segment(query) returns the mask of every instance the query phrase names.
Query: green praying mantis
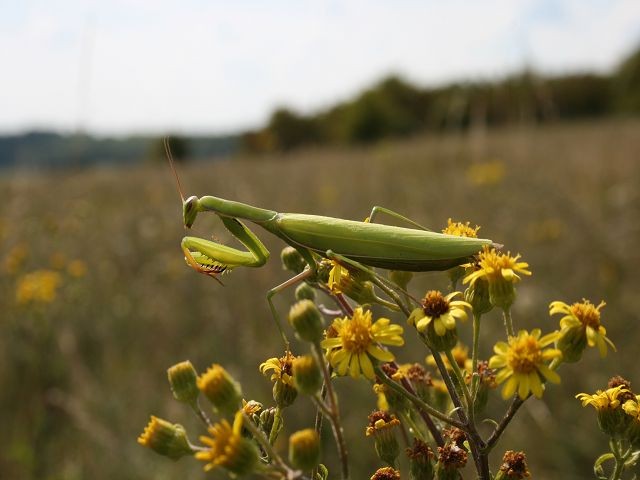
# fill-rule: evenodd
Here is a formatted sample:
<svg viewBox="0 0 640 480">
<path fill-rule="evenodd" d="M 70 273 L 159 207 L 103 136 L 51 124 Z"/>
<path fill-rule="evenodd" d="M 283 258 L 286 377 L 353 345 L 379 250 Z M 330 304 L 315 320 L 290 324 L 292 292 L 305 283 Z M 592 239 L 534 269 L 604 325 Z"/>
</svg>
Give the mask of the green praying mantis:
<svg viewBox="0 0 640 480">
<path fill-rule="evenodd" d="M 345 262 L 356 268 L 378 268 L 414 272 L 441 271 L 466 263 L 485 246 L 493 244 L 492 240 L 454 236 L 430 231 L 413 221 L 397 213 L 382 207 L 374 207 L 368 219 L 364 222 L 314 215 L 278 212 L 212 196 L 191 196 L 185 199 L 168 147 L 165 141 L 168 157 L 176 179 L 183 206 L 183 220 L 186 228 L 191 228 L 199 213 L 212 212 L 219 217 L 226 228 L 247 250 L 240 250 L 214 241 L 191 236 L 183 237 L 181 244 L 187 263 L 197 271 L 215 278 L 220 274 L 237 267 L 261 267 L 267 262 L 270 253 L 261 241 L 242 221 L 247 221 L 258 225 L 298 251 L 308 265 L 306 270 L 268 292 L 267 297 L 276 321 L 277 315 L 270 298 L 280 290 L 310 277 L 316 273 L 319 259 L 325 258 Z M 384 213 L 406 222 L 414 228 L 401 227 L 371 222 L 377 213 Z"/>
</svg>

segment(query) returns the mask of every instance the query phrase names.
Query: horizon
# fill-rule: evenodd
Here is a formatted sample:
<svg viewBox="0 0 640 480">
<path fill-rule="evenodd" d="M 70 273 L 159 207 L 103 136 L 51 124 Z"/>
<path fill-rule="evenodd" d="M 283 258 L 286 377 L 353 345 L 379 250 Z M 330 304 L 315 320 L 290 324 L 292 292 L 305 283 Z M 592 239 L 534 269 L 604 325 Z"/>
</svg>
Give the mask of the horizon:
<svg viewBox="0 0 640 480">
<path fill-rule="evenodd" d="M 393 74 L 425 89 L 452 82 L 494 80 L 527 69 L 546 75 L 587 72 L 609 73 L 640 44 L 640 4 L 632 0 L 601 1 L 551 0 L 545 2 L 493 0 L 468 5 L 460 0 L 446 5 L 405 0 L 399 3 L 335 2 L 313 1 L 302 7 L 289 0 L 283 0 L 267 6 L 251 0 L 232 5 L 188 0 L 189 9 L 166 4 L 163 8 L 148 0 L 118 0 L 107 5 L 77 0 L 65 0 L 54 8 L 41 0 L 10 4 L 0 22 L 0 44 L 14 45 L 18 48 L 0 50 L 0 59 L 6 67 L 5 86 L 0 95 L 0 135 L 14 135 L 37 130 L 64 134 L 83 133 L 98 137 L 147 136 L 168 132 L 187 135 L 230 135 L 262 126 L 277 107 L 286 107 L 303 114 L 315 113 L 347 99 Z"/>
</svg>

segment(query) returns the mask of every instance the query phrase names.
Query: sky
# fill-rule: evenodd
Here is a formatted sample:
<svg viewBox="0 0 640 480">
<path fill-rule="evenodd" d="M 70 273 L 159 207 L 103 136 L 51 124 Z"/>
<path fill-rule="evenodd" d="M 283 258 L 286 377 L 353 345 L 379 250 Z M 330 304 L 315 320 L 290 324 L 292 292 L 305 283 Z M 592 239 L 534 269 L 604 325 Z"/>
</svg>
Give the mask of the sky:
<svg viewBox="0 0 640 480">
<path fill-rule="evenodd" d="M 553 74 L 587 70 L 608 73 L 640 43 L 640 0 L 295 0 L 171 0 L 0 0 L 0 133 L 16 133 L 36 128 L 68 132 L 81 130 L 100 135 L 160 133 L 206 134 L 227 133 L 262 126 L 276 106 L 286 106 L 302 113 L 315 112 L 354 95 L 389 74 L 398 74 L 420 86 L 438 85 L 453 80 L 492 79 L 526 67 Z"/>
</svg>

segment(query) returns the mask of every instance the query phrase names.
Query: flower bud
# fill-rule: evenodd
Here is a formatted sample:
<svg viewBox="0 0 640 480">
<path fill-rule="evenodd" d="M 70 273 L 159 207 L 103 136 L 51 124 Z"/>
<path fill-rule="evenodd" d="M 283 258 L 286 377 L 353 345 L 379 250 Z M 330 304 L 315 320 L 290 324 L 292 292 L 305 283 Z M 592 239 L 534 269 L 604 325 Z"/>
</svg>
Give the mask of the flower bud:
<svg viewBox="0 0 640 480">
<path fill-rule="evenodd" d="M 276 407 L 271 407 L 266 409 L 262 410 L 259 417 L 259 423 L 260 427 L 267 436 L 269 436 L 274 426 L 274 422 L 276 421 Z M 277 435 L 283 427 L 283 424 L 280 420 L 279 423 L 275 426 L 276 430 L 275 434 Z"/>
<path fill-rule="evenodd" d="M 400 452 L 400 448 L 397 440 L 395 436 L 394 427 L 397 427 L 400 423 L 395 416 L 383 411 L 375 411 L 368 416 L 369 424 L 366 429 L 366 436 L 373 436 L 375 443 L 375 449 L 379 458 L 391 466 L 395 465 L 396 460 Z"/>
<path fill-rule="evenodd" d="M 303 282 L 296 288 L 295 293 L 295 297 L 298 301 L 302 300 L 306 300 L 315 301 L 316 295 L 315 290 L 308 284 Z"/>
<path fill-rule="evenodd" d="M 217 364 L 213 364 L 208 370 L 197 379 L 197 386 L 202 391 L 218 412 L 223 415 L 232 416 L 241 406 L 242 395 L 240 386 L 227 372 L 223 367 Z"/>
<path fill-rule="evenodd" d="M 195 404 L 200 392 L 197 385 L 197 373 L 190 361 L 184 361 L 169 368 L 167 372 L 170 386 L 174 396 L 178 401 L 189 404 Z"/>
<path fill-rule="evenodd" d="M 170 458 L 176 460 L 186 455 L 192 455 L 194 451 L 188 441 L 184 427 L 178 424 L 172 424 L 167 421 L 151 415 L 151 420 L 137 440 L 139 444 L 147 447 L 159 454 Z"/>
<path fill-rule="evenodd" d="M 312 429 L 305 429 L 292 434 L 289 439 L 289 458 L 291 465 L 295 468 L 305 471 L 311 470 L 319 464 L 320 458 L 320 440 L 316 431 Z"/>
<path fill-rule="evenodd" d="M 316 343 L 322 340 L 324 335 L 324 319 L 314 303 L 309 300 L 301 300 L 292 306 L 289 313 L 289 321 L 295 330 L 300 339 L 312 343 Z"/>
<path fill-rule="evenodd" d="M 430 447 L 426 443 L 414 437 L 414 442 L 412 447 L 405 450 L 406 455 L 409 459 L 410 465 L 410 480 L 432 480 L 434 475 L 433 461 L 434 455 Z"/>
<path fill-rule="evenodd" d="M 503 458 L 503 462 L 494 480 L 521 480 L 530 477 L 530 473 L 527 467 L 525 454 L 522 452 L 507 451 Z"/>
<path fill-rule="evenodd" d="M 288 246 L 281 251 L 281 259 L 284 269 L 289 270 L 297 274 L 301 273 L 304 269 L 306 265 L 305 261 L 301 254 L 294 247 Z"/>
<path fill-rule="evenodd" d="M 321 372 L 316 363 L 315 359 L 311 356 L 306 355 L 294 359 L 292 368 L 294 381 L 296 388 L 301 392 L 308 395 L 313 395 L 319 391 L 322 385 L 323 380 Z"/>
</svg>

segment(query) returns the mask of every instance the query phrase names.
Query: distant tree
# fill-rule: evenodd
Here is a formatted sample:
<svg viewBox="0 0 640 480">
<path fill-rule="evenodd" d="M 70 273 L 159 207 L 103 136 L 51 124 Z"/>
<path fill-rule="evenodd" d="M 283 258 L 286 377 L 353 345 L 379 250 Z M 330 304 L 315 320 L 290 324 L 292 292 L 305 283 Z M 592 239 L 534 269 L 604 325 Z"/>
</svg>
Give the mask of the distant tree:
<svg viewBox="0 0 640 480">
<path fill-rule="evenodd" d="M 319 139 L 319 131 L 314 117 L 305 117 L 285 108 L 278 108 L 272 115 L 266 128 L 268 133 L 267 137 L 271 147 L 275 150 L 286 152 L 301 146 L 316 143 Z"/>
<path fill-rule="evenodd" d="M 616 109 L 622 112 L 635 113 L 640 113 L 640 46 L 622 63 L 615 73 L 613 80 L 613 87 Z"/>
</svg>

